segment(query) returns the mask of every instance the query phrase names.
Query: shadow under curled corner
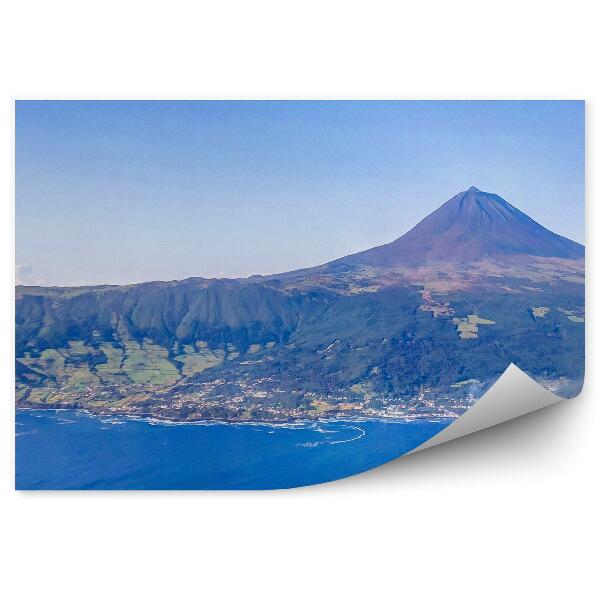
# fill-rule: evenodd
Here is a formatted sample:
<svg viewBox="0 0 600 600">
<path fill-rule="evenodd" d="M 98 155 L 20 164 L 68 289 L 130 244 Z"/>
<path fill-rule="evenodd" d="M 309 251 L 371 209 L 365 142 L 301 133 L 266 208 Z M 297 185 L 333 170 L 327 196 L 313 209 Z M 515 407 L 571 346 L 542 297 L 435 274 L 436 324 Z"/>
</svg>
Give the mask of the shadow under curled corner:
<svg viewBox="0 0 600 600">
<path fill-rule="evenodd" d="M 478 470 L 486 462 L 495 456 L 510 456 L 547 440 L 548 427 L 540 426 L 540 420 L 547 426 L 552 427 L 565 421 L 565 411 L 570 409 L 563 400 L 573 400 L 582 398 L 583 390 L 574 398 L 563 398 L 548 390 L 512 363 L 497 381 L 481 398 L 476 404 L 449 426 L 413 450 L 391 461 L 356 475 L 325 484 L 339 486 L 352 485 L 371 489 L 372 485 L 386 484 L 397 477 L 420 477 L 435 476 L 455 465 L 463 465 L 470 460 L 469 469 Z M 517 445 L 507 448 L 508 439 L 517 441 Z M 560 448 L 554 442 L 551 448 L 560 453 Z M 551 408 L 535 415 L 531 414 L 547 407 Z M 455 442 L 446 446 L 449 441 Z"/>
<path fill-rule="evenodd" d="M 539 384 L 515 365 L 511 363 L 507 369 L 491 388 L 466 412 L 449 426 L 407 454 L 414 453 L 493 426 L 551 405 L 562 399 Z"/>
</svg>

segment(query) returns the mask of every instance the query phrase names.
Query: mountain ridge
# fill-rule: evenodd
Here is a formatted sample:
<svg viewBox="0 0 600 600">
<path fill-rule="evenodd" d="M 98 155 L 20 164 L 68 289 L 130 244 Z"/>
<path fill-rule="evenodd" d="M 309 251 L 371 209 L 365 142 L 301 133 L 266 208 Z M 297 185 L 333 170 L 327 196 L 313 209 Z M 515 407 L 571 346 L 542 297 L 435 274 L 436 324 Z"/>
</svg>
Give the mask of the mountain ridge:
<svg viewBox="0 0 600 600">
<path fill-rule="evenodd" d="M 124 284 L 106 284 L 79 286 L 33 286 L 17 285 L 18 293 L 25 289 L 69 290 L 135 286 L 162 283 L 194 282 L 208 285 L 216 282 L 257 281 L 297 278 L 303 275 L 325 270 L 330 273 L 362 266 L 383 268 L 416 267 L 439 263 L 475 263 L 489 258 L 498 259 L 508 256 L 512 259 L 516 256 L 574 260 L 583 259 L 585 255 L 585 246 L 549 230 L 521 211 L 497 194 L 484 192 L 472 186 L 447 200 L 408 231 L 391 242 L 353 253 L 319 265 L 266 275 L 252 275 L 240 278 L 207 278 L 199 276 L 190 277 L 180 280 L 163 280 Z"/>
</svg>

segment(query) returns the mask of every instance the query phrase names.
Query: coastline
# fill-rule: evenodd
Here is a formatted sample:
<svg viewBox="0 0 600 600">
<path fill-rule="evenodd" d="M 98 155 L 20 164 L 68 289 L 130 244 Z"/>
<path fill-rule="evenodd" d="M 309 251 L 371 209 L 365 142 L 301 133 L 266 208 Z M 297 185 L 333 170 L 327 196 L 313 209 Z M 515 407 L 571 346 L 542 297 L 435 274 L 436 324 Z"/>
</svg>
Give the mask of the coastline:
<svg viewBox="0 0 600 600">
<path fill-rule="evenodd" d="M 451 423 L 457 418 L 443 417 L 410 417 L 402 418 L 398 417 L 346 416 L 340 416 L 320 417 L 312 419 L 294 419 L 275 421 L 206 419 L 179 420 L 158 417 L 151 415 L 139 415 L 128 413 L 104 413 L 78 407 L 29 407 L 15 406 L 15 414 L 20 411 L 37 412 L 35 411 L 51 412 L 76 411 L 98 419 L 108 418 L 147 422 L 151 424 L 170 426 L 183 426 L 238 425 L 242 426 L 287 427 L 300 427 L 321 423 L 350 423 L 373 422 L 405 424 L 417 422 L 430 423 Z"/>
</svg>

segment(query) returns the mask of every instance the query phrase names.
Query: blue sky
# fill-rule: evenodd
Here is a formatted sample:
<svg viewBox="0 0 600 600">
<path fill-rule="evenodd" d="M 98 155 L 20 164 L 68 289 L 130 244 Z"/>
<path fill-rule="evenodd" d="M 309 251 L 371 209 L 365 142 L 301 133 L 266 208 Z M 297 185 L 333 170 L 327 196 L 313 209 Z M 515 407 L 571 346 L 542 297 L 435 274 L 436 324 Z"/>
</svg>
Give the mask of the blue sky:
<svg viewBox="0 0 600 600">
<path fill-rule="evenodd" d="M 16 255 L 18 283 L 46 285 L 78 285 L 176 279 L 192 276 L 239 276 L 274 273 L 317 264 L 396 239 L 451 196 L 473 185 L 482 190 L 497 193 L 549 229 L 582 243 L 584 239 L 584 102 L 396 101 L 389 102 L 115 101 L 18 101 L 16 107 Z"/>
</svg>

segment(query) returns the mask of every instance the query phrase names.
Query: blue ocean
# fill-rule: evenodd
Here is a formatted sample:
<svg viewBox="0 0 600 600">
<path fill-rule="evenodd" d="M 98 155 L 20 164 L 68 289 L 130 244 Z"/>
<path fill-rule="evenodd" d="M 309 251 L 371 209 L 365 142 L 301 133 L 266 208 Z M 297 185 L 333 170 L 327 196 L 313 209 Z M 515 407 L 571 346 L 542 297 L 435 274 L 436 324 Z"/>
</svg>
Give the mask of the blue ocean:
<svg viewBox="0 0 600 600">
<path fill-rule="evenodd" d="M 124 490 L 155 489 L 262 489 L 285 488 L 322 483 L 353 475 L 383 464 L 413 449 L 448 425 L 449 421 L 432 422 L 428 421 L 399 422 L 381 421 L 329 421 L 282 425 L 205 423 L 201 424 L 172 424 L 147 420 L 99 417 L 78 410 L 18 410 L 16 414 L 16 488 L 25 490 L 100 489 Z"/>
</svg>

